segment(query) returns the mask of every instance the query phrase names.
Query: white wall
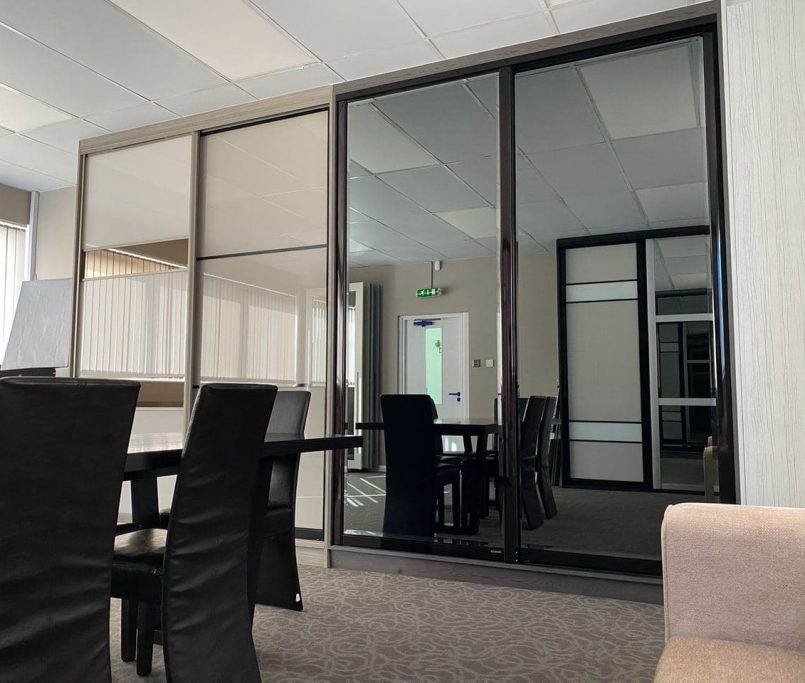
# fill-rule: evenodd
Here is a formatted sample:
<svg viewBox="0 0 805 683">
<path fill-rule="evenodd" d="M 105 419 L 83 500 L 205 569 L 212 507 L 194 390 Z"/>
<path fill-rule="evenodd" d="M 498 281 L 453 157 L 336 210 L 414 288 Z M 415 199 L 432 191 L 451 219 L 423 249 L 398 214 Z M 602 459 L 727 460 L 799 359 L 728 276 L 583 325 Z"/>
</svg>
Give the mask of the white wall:
<svg viewBox="0 0 805 683">
<path fill-rule="evenodd" d="M 73 187 L 41 193 L 39 197 L 39 211 L 37 235 L 35 274 L 37 279 L 69 278 L 73 276 L 75 225 L 76 191 Z"/>
<path fill-rule="evenodd" d="M 805 507 L 805 432 L 803 425 L 805 393 L 805 4 L 802 0 L 722 0 L 725 45 L 728 202 L 732 280 L 732 298 L 737 417 L 738 460 L 742 503 Z"/>
</svg>

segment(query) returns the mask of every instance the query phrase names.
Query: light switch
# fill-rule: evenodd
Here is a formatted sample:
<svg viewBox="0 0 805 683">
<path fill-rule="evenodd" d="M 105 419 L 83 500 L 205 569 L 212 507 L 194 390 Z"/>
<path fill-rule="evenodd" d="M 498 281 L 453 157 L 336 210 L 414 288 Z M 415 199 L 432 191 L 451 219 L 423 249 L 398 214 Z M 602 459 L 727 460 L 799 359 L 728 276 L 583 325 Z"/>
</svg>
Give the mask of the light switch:
<svg viewBox="0 0 805 683">
<path fill-rule="evenodd" d="M 486 368 L 490 368 L 494 367 L 494 360 L 492 359 L 486 359 L 485 364 Z"/>
<path fill-rule="evenodd" d="M 481 366 L 481 360 L 479 359 L 474 359 L 472 362 L 472 367 L 475 368 L 480 368 Z"/>
</svg>

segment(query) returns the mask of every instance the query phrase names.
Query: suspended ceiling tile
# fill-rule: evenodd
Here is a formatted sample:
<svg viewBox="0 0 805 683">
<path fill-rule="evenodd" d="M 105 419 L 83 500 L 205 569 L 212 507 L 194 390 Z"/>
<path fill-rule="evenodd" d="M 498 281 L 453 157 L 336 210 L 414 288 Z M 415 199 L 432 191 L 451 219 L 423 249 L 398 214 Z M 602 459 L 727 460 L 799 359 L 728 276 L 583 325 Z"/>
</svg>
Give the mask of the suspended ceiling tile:
<svg viewBox="0 0 805 683">
<path fill-rule="evenodd" d="M 353 239 L 349 239 L 349 243 L 348 248 L 350 254 L 364 253 L 371 250 L 371 248 Z"/>
<path fill-rule="evenodd" d="M 548 253 L 548 250 L 542 245 L 535 240 L 527 233 L 518 231 L 518 250 L 520 254 L 543 254 Z"/>
<path fill-rule="evenodd" d="M 455 163 L 448 166 L 454 173 L 462 179 L 489 203 L 496 205 L 498 192 L 498 161 L 496 156 L 486 156 Z"/>
<path fill-rule="evenodd" d="M 706 220 L 707 212 L 707 187 L 706 182 L 636 190 L 639 199 L 650 221 L 675 221 L 689 219 L 697 219 Z"/>
<path fill-rule="evenodd" d="M 328 61 L 329 67 L 345 80 L 355 80 L 374 75 L 387 73 L 441 60 L 441 55 L 437 52 L 423 39 L 406 45 L 389 47 L 362 52 L 337 59 Z"/>
<path fill-rule="evenodd" d="M 246 144 L 231 144 L 236 140 L 241 143 L 248 142 L 231 136 L 238 136 L 245 128 L 226 132 L 219 135 L 206 136 L 202 142 L 205 160 L 205 177 L 219 179 L 238 188 L 249 195 L 256 196 L 263 196 L 300 189 L 298 180 L 285 170 L 256 155 L 254 148 Z"/>
<path fill-rule="evenodd" d="M 559 200 L 551 200 L 549 201 L 517 205 L 517 226 L 532 236 L 537 242 L 547 247 L 551 242 L 560 237 L 567 237 L 587 234 L 587 231 L 574 214 L 570 212 L 563 202 Z"/>
<path fill-rule="evenodd" d="M 172 97 L 159 100 L 159 105 L 181 116 L 187 116 L 254 101 L 254 97 L 232 83 L 228 83 L 207 89 L 186 93 Z"/>
<path fill-rule="evenodd" d="M 708 274 L 704 273 L 698 273 L 696 274 L 676 275 L 671 277 L 675 289 L 679 290 L 702 289 L 709 289 L 711 284 L 711 280 Z"/>
<path fill-rule="evenodd" d="M 146 97 L 153 99 L 189 90 L 206 88 L 225 81 L 209 68 L 129 15 L 105 0 L 27 0 L 21 3 L 14 0 L 0 0 L 0 21 L 43 43 L 100 74 Z M 210 13 L 206 6 L 203 12 L 194 12 L 193 17 L 206 16 Z M 166 8 L 173 8 L 176 3 L 161 3 Z M 219 43 L 224 32 L 220 32 L 217 37 Z"/>
<path fill-rule="evenodd" d="M 589 229 L 635 225 L 640 224 L 646 227 L 646 218 L 631 192 L 625 191 L 619 191 L 603 194 L 569 197 L 565 201 L 568 207 L 580 220 Z"/>
<path fill-rule="evenodd" d="M 644 222 L 630 225 L 629 224 L 619 225 L 615 228 L 611 226 L 605 227 L 598 227 L 600 228 L 592 227 L 588 228 L 591 234 L 610 234 L 614 232 L 627 232 L 642 231 L 647 229 L 647 224 Z"/>
<path fill-rule="evenodd" d="M 319 188 L 307 188 L 286 193 L 272 194 L 267 198 L 270 202 L 303 219 L 314 229 L 318 230 L 321 237 L 318 242 L 326 242 L 327 220 L 327 193 L 325 187 Z"/>
<path fill-rule="evenodd" d="M 343 80 L 324 64 L 317 63 L 284 71 L 266 74 L 237 81 L 237 85 L 261 100 L 281 95 L 319 87 Z"/>
<path fill-rule="evenodd" d="M 480 238 L 475 241 L 482 246 L 488 250 L 493 254 L 497 253 L 498 243 L 498 237 L 486 237 L 484 238 Z M 528 238 L 532 243 L 533 241 L 528 235 Z"/>
<path fill-rule="evenodd" d="M 0 159 L 8 163 L 35 169 L 40 172 L 72 184 L 76 182 L 78 159 L 77 154 L 72 154 L 35 140 L 17 134 L 0 137 Z"/>
<path fill-rule="evenodd" d="M 662 239 L 658 239 L 655 243 L 661 254 L 666 259 L 682 257 L 686 257 L 701 256 L 709 254 L 710 235 L 700 235 L 702 236 L 679 237 Z"/>
<path fill-rule="evenodd" d="M 323 61 L 329 61 L 348 55 L 371 50 L 379 50 L 414 43 L 419 37 L 410 20 L 394 0 L 303 0 L 251 0 L 257 6 Z"/>
<path fill-rule="evenodd" d="M 613 142 L 614 149 L 632 186 L 636 188 L 645 188 L 706 181 L 706 150 L 703 130 L 699 128 L 685 130 L 648 136 L 618 140 Z"/>
<path fill-rule="evenodd" d="M 484 258 L 490 256 L 490 250 L 473 239 L 462 242 L 439 247 L 439 251 L 446 259 L 467 259 Z"/>
<path fill-rule="evenodd" d="M 481 102 L 486 109 L 496 117 L 498 108 L 498 102 L 499 80 L 497 74 L 493 73 L 471 78 L 467 82 L 467 86 L 472 92 Z"/>
<path fill-rule="evenodd" d="M 455 82 L 403 92 L 377 99 L 374 103 L 384 114 L 442 162 L 447 163 L 497 154 L 497 127 L 494 119 L 485 108 L 480 105 L 463 84 Z"/>
<path fill-rule="evenodd" d="M 521 74 L 515 78 L 516 144 L 523 152 L 532 153 L 544 150 L 586 145 L 601 142 L 605 139 L 592 104 L 575 68 L 564 67 Z"/>
<path fill-rule="evenodd" d="M 517 201 L 523 203 L 528 203 L 547 200 L 556 198 L 556 193 L 535 168 L 531 162 L 525 157 L 518 155 L 516 169 L 516 191 Z"/>
<path fill-rule="evenodd" d="M 41 126 L 70 119 L 70 115 L 41 102 L 15 90 L 4 86 L 0 83 L 0 124 L 8 130 L 15 131 Z"/>
<path fill-rule="evenodd" d="M 418 144 L 392 124 L 369 103 L 349 105 L 347 118 L 349 130 L 348 145 L 350 158 L 373 173 L 433 165 L 439 162 Z"/>
<path fill-rule="evenodd" d="M 420 213 L 389 221 L 387 225 L 396 231 L 416 241 L 430 246 L 437 249 L 442 245 L 465 241 L 468 238 L 466 234 L 439 217 L 422 210 Z"/>
<path fill-rule="evenodd" d="M 370 175 L 370 172 L 359 164 L 352 160 L 349 160 L 349 166 L 348 173 L 350 178 L 355 178 Z"/>
<path fill-rule="evenodd" d="M 439 212 L 482 207 L 488 205 L 482 197 L 442 165 L 385 173 L 377 177 L 430 212 Z"/>
<path fill-rule="evenodd" d="M 413 244 L 410 246 L 398 247 L 385 252 L 402 262 L 416 262 L 420 263 L 425 262 L 429 262 L 441 259 L 441 254 L 424 245 L 418 244 Z"/>
<path fill-rule="evenodd" d="M 581 64 L 579 68 L 599 111 L 603 122 L 613 139 L 635 137 L 698 127 L 698 120 L 689 45 L 684 43 L 674 46 L 605 58 Z"/>
<path fill-rule="evenodd" d="M 466 0 L 440 0 L 436 3 L 432 0 L 399 0 L 402 6 L 427 35 L 431 35 L 449 32 L 529 14 L 534 11 L 535 7 L 533 0 L 497 0 L 493 2 L 466 2 Z"/>
<path fill-rule="evenodd" d="M 0 159 L 0 184 L 29 191 L 37 191 L 44 192 L 66 187 L 75 184 L 49 176 L 29 168 L 25 168 L 6 163 Z"/>
<path fill-rule="evenodd" d="M 201 5 L 195 0 L 111 0 L 117 5 L 171 41 L 227 77 L 234 80 L 272 71 L 301 65 L 313 61 L 309 54 L 281 31 L 274 26 L 259 12 L 242 0 L 218 0 Z"/>
<path fill-rule="evenodd" d="M 361 243 L 376 249 L 388 252 L 396 248 L 409 248 L 415 246 L 416 242 L 400 234 L 386 226 L 375 221 L 368 221 L 350 225 L 350 236 Z"/>
<path fill-rule="evenodd" d="M 441 212 L 437 214 L 446 221 L 473 238 L 493 237 L 497 235 L 498 229 L 497 211 L 492 206 L 452 211 Z"/>
<path fill-rule="evenodd" d="M 373 250 L 349 255 L 349 268 L 357 268 L 386 265 L 392 265 L 400 262 L 396 259 L 386 254 Z"/>
<path fill-rule="evenodd" d="M 24 135 L 72 154 L 77 154 L 79 141 L 105 134 L 107 130 L 81 119 L 73 118 L 69 120 L 47 125 L 24 131 Z"/>
<path fill-rule="evenodd" d="M 432 38 L 433 43 L 446 58 L 451 58 L 540 39 L 555 34 L 553 26 L 543 13 L 535 13 L 529 15 L 505 20 L 434 36 Z M 472 4 L 493 7 L 498 3 L 474 3 Z M 440 5 L 431 1 L 432 5 Z"/>
<path fill-rule="evenodd" d="M 627 186 L 618 162 L 608 144 L 598 144 L 547 151 L 528 156 L 547 181 L 562 197 L 579 196 L 625 190 Z"/>
<path fill-rule="evenodd" d="M 603 25 L 686 5 L 686 0 L 593 0 L 570 2 L 559 2 L 551 0 L 551 11 L 561 33 L 565 33 Z"/>
<path fill-rule="evenodd" d="M 133 107 L 101 113 L 87 117 L 89 121 L 110 131 L 122 131 L 177 118 L 175 114 L 152 102 Z"/>
<path fill-rule="evenodd" d="M 699 255 L 675 257 L 665 259 L 665 266 L 668 272 L 672 276 L 698 274 L 704 274 L 708 272 L 709 268 L 709 260 L 704 253 Z"/>
<path fill-rule="evenodd" d="M 421 210 L 417 205 L 396 191 L 373 176 L 367 176 L 349 180 L 349 202 L 350 206 L 366 216 L 380 220 L 392 220 L 411 215 L 417 215 Z"/>
<path fill-rule="evenodd" d="M 142 98 L 60 54 L 4 26 L 0 26 L 0 44 L 2 51 L 0 62 L 0 82 L 41 101 L 75 115 L 82 116 L 95 112 L 117 109 L 142 103 Z M 26 128 L 34 127 L 29 124 Z"/>
</svg>

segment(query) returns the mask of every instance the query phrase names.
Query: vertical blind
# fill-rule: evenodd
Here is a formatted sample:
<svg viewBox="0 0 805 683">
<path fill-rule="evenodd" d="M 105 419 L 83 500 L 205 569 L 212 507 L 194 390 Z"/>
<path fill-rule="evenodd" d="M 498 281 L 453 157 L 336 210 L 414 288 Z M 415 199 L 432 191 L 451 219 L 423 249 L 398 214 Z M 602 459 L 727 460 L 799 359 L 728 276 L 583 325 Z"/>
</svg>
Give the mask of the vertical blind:
<svg viewBox="0 0 805 683">
<path fill-rule="evenodd" d="M 23 228 L 0 223 L 0 267 L 2 271 L 0 275 L 0 360 L 4 357 L 18 298 L 26 267 L 26 255 L 27 231 Z"/>
<path fill-rule="evenodd" d="M 308 371 L 308 383 L 322 385 L 326 382 L 326 343 L 327 315 L 326 296 L 314 295 L 309 298 L 308 319 L 308 332 L 307 347 L 308 359 L 307 363 Z"/>
</svg>

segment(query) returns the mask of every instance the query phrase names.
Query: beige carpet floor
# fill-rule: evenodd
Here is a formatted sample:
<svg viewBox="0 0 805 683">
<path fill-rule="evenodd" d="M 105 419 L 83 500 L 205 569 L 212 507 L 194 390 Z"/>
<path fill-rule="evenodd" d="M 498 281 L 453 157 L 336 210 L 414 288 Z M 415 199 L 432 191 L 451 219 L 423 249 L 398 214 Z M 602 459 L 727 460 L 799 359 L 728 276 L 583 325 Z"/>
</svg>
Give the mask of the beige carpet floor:
<svg viewBox="0 0 805 683">
<path fill-rule="evenodd" d="M 396 575 L 301 567 L 301 579 L 305 611 L 300 613 L 258 606 L 254 626 L 255 642 L 264 681 L 650 681 L 664 642 L 662 607 L 654 605 Z M 112 601 L 112 673 L 114 681 L 165 681 L 161 647 L 155 647 L 154 669 L 149 679 L 138 678 L 132 665 L 119 661 L 119 601 Z"/>
</svg>

